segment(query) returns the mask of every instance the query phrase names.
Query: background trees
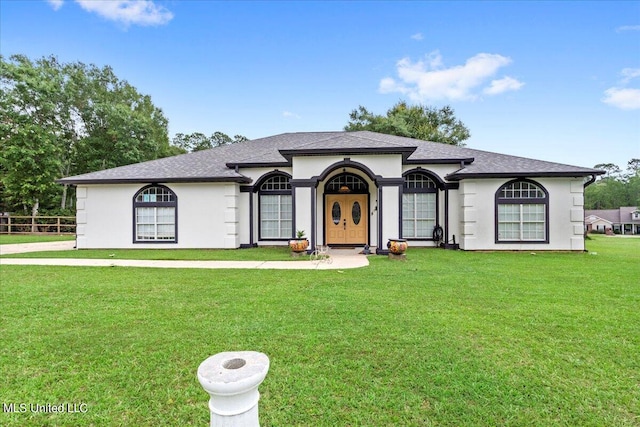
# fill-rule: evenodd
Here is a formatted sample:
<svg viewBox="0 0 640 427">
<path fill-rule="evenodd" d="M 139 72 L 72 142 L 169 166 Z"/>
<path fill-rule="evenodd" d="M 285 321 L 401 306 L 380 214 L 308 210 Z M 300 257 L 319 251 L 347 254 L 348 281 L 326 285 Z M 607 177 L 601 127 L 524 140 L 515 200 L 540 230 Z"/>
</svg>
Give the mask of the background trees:
<svg viewBox="0 0 640 427">
<path fill-rule="evenodd" d="M 586 188 L 585 193 L 585 209 L 616 209 L 622 206 L 640 206 L 640 159 L 634 159 L 629 161 L 624 172 L 615 164 L 605 163 L 595 165 L 594 168 L 605 170 L 606 174 L 601 177 L 594 183 Z"/>
<path fill-rule="evenodd" d="M 400 101 L 387 111 L 386 116 L 373 114 L 361 105 L 350 113 L 350 119 L 344 130 L 349 131 L 356 131 L 365 130 L 437 142 L 460 146 L 464 146 L 463 142 L 471 136 L 467 127 L 455 117 L 454 111 L 449 105 L 439 109 L 422 105 L 409 106 L 405 101 Z"/>
<path fill-rule="evenodd" d="M 140 94 L 135 87 L 117 77 L 110 67 L 99 67 L 79 62 L 64 64 L 52 56 L 33 61 L 23 55 L 14 55 L 6 59 L 0 55 L 0 210 L 36 215 L 40 212 L 54 213 L 70 211 L 72 199 L 67 187 L 54 183 L 59 178 L 189 152 L 197 151 L 248 140 L 242 135 L 229 136 L 221 131 L 208 136 L 199 132 L 189 134 L 177 133 L 169 143 L 168 122 L 161 109 L 155 106 L 148 95 Z M 447 105 L 439 109 L 422 105 L 411 106 L 401 100 L 383 115 L 374 114 L 362 106 L 352 111 L 344 129 L 348 131 L 367 130 L 461 146 L 471 135 L 466 126 L 455 117 L 453 109 Z M 631 159 L 624 173 L 617 165 L 604 163 L 594 166 L 608 171 L 606 175 L 585 189 L 585 208 L 602 209 L 640 205 L 640 159 Z"/>
<path fill-rule="evenodd" d="M 79 63 L 62 64 L 53 56 L 32 61 L 24 55 L 14 55 L 6 59 L 0 56 L 0 174 L 2 210 L 34 214 L 41 210 L 63 210 L 69 207 L 70 198 L 66 187 L 57 185 L 54 180 L 61 177 L 154 159 L 171 154 L 167 130 L 168 122 L 161 109 L 154 106 L 149 96 L 141 94 L 127 82 L 117 78 L 111 68 Z"/>
<path fill-rule="evenodd" d="M 247 138 L 241 135 L 236 135 L 232 138 L 222 132 L 216 131 L 209 137 L 200 132 L 196 132 L 189 134 L 177 133 L 172 140 L 171 144 L 174 153 L 177 154 L 189 152 L 193 152 L 212 148 L 223 145 L 227 145 L 248 140 Z"/>
</svg>

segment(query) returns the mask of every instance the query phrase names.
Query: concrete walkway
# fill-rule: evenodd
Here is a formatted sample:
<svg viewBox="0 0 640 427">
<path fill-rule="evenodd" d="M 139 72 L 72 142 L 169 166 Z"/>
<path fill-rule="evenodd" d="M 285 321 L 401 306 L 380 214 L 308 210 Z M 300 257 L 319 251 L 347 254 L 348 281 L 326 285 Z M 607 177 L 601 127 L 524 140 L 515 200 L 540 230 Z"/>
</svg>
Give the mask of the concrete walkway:
<svg viewBox="0 0 640 427">
<path fill-rule="evenodd" d="M 11 244 L 6 244 L 0 245 L 0 255 L 5 255 L 29 252 L 55 251 L 68 250 L 73 250 L 75 246 L 75 240 L 63 241 L 47 242 L 33 243 Z"/>
<path fill-rule="evenodd" d="M 176 268 L 221 269 L 289 269 L 312 270 L 339 270 L 364 267 L 369 265 L 367 257 L 350 250 L 338 250 L 331 253 L 332 262 L 303 260 L 291 261 L 192 261 L 158 260 L 100 259 L 62 258 L 0 258 L 0 265 L 35 265 L 116 267 Z M 75 244 L 73 240 L 63 242 L 36 243 L 7 245 L 0 245 L 0 255 L 4 255 L 27 252 L 65 250 L 72 250 Z"/>
</svg>

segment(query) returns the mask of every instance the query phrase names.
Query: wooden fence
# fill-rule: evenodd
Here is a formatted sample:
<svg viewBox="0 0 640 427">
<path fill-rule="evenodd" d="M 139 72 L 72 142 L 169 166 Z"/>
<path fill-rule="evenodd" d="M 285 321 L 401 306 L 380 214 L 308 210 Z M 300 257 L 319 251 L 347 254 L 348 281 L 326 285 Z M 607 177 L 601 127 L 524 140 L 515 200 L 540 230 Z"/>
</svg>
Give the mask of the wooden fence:
<svg viewBox="0 0 640 427">
<path fill-rule="evenodd" d="M 72 216 L 8 216 L 2 215 L 0 218 L 0 234 L 43 234 L 72 235 L 76 235 L 76 218 Z"/>
</svg>

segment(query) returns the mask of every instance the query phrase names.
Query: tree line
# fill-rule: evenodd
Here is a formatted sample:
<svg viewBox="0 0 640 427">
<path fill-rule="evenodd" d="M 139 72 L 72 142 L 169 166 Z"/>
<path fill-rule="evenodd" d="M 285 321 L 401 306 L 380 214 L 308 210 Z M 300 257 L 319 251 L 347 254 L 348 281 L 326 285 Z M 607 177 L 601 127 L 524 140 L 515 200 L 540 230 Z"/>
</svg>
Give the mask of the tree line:
<svg viewBox="0 0 640 427">
<path fill-rule="evenodd" d="M 149 96 L 141 94 L 128 82 L 118 79 L 111 68 L 107 66 L 101 68 L 79 62 L 66 64 L 60 62 L 54 57 L 46 57 L 33 61 L 22 55 L 14 55 L 7 59 L 0 56 L 0 169 L 3 209 L 36 215 L 41 211 L 66 210 L 72 197 L 67 187 L 54 183 L 57 178 L 163 157 L 170 149 L 167 133 L 168 122 L 161 109 L 155 107 Z"/>
<path fill-rule="evenodd" d="M 619 166 L 611 163 L 603 163 L 595 165 L 594 168 L 604 170 L 605 174 L 598 178 L 596 182 L 588 186 L 585 191 L 585 209 L 615 209 L 625 206 L 640 206 L 640 159 L 633 158 L 627 162 L 626 170 L 622 170 Z"/>
<path fill-rule="evenodd" d="M 55 180 L 63 177 L 131 164 L 246 140 L 244 136 L 236 135 L 233 139 L 220 131 L 208 137 L 201 133 L 177 134 L 170 143 L 168 135 L 168 121 L 162 110 L 153 104 L 150 96 L 142 94 L 127 81 L 119 79 L 110 66 L 99 67 L 82 63 L 60 63 L 54 55 L 33 61 L 23 55 L 14 55 L 8 58 L 0 56 L 0 212 L 16 212 L 27 215 L 50 214 L 74 215 L 74 196 L 67 186 L 58 185 Z"/>
<path fill-rule="evenodd" d="M 239 135 L 230 136 L 218 131 L 208 136 L 199 132 L 187 134 L 178 133 L 170 140 L 168 134 L 168 120 L 161 109 L 154 105 L 149 95 L 141 94 L 134 86 L 116 76 L 112 68 L 79 62 L 63 63 L 53 56 L 32 60 L 23 55 L 13 55 L 7 58 L 0 55 L 0 211 L 32 215 L 73 215 L 75 198 L 67 186 L 58 185 L 55 180 L 60 178 L 246 141 L 246 137 Z M 383 115 L 374 114 L 361 105 L 352 111 L 344 129 L 348 131 L 366 130 L 462 146 L 471 133 L 448 106 L 439 109 L 400 101 Z"/>
</svg>

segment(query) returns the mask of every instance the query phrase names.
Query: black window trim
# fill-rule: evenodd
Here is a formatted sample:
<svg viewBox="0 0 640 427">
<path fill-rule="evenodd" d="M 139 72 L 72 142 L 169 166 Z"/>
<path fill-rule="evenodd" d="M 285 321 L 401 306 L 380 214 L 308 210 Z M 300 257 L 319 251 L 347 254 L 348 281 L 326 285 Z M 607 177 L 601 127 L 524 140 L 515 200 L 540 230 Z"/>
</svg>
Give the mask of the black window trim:
<svg viewBox="0 0 640 427">
<path fill-rule="evenodd" d="M 284 171 L 275 170 L 267 173 L 258 179 L 254 187 L 254 190 L 257 194 L 257 203 L 258 213 L 257 217 L 258 235 L 258 241 L 290 241 L 295 235 L 295 199 L 293 190 L 293 186 L 291 186 L 291 182 L 292 176 Z M 260 197 L 263 195 L 290 195 L 292 204 L 292 220 L 291 237 L 283 238 L 263 238 L 262 234 L 261 217 L 261 208 Z M 288 190 L 263 190 L 262 187 L 268 180 L 280 176 L 288 178 L 290 189 Z"/>
<path fill-rule="evenodd" d="M 174 244 L 178 243 L 178 196 L 172 189 L 165 185 L 153 183 L 141 188 L 134 194 L 132 204 L 133 244 Z M 137 235 L 137 218 L 136 209 L 139 207 L 174 207 L 174 239 L 170 240 L 138 240 Z M 136 197 L 149 188 L 155 188 L 153 187 L 163 188 L 170 192 L 174 198 L 174 202 L 138 202 Z"/>
<path fill-rule="evenodd" d="M 527 178 L 517 178 L 506 182 L 499 186 L 495 193 L 494 212 L 494 230 L 495 244 L 549 244 L 549 194 L 546 188 L 538 182 Z M 545 207 L 545 238 L 542 240 L 500 240 L 498 235 L 499 223 L 499 219 L 498 208 L 499 204 L 543 204 Z M 502 189 L 517 182 L 526 182 L 534 185 L 543 191 L 545 198 L 500 198 L 499 196 Z"/>
<path fill-rule="evenodd" d="M 420 167 L 406 171 L 402 175 L 403 179 L 403 183 L 400 188 L 399 207 L 400 217 L 399 226 L 401 238 L 411 241 L 434 241 L 433 235 L 426 237 L 404 237 L 403 216 L 403 194 L 422 193 L 434 193 L 435 195 L 436 206 L 435 211 L 435 225 L 437 228 L 440 224 L 439 220 L 440 198 L 438 192 L 444 188 L 444 183 L 438 175 L 426 169 Z M 435 186 L 434 188 L 411 188 L 407 187 L 407 177 L 414 174 L 420 174 L 431 180 Z"/>
</svg>

